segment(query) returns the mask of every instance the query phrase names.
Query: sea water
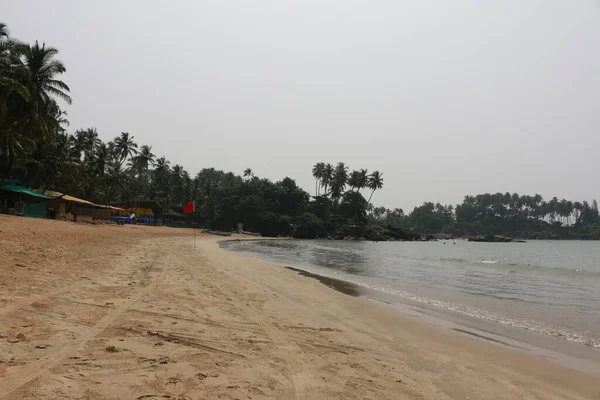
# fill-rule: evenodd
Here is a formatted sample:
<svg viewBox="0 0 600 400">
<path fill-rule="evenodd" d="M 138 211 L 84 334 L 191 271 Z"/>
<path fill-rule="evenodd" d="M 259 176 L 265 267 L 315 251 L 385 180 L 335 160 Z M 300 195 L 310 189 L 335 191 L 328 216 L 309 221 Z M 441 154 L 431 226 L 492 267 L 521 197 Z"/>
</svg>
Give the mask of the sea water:
<svg viewBox="0 0 600 400">
<path fill-rule="evenodd" d="M 600 242 L 588 241 L 530 241 L 526 243 L 478 243 L 456 240 L 429 242 L 389 242 L 300 240 L 266 241 L 234 241 L 221 243 L 227 249 L 319 275 L 352 283 L 369 291 L 370 297 L 403 301 L 410 301 L 480 319 L 556 337 L 594 347 L 600 348 Z"/>
</svg>

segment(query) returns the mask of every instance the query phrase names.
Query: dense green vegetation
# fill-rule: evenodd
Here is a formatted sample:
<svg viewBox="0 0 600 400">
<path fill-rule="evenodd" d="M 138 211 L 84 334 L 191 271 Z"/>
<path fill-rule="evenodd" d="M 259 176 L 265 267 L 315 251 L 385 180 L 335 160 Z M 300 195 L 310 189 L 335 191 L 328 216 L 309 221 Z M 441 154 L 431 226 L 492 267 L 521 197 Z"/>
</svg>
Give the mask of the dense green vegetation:
<svg viewBox="0 0 600 400">
<path fill-rule="evenodd" d="M 414 209 L 409 215 L 404 215 L 402 209 L 390 210 L 380 207 L 374 209 L 370 216 L 370 222 L 374 224 L 387 224 L 413 230 L 425 234 L 438 233 L 442 232 L 456 236 L 485 235 L 504 235 L 525 238 L 600 238 L 600 219 L 597 201 L 574 202 L 554 197 L 550 201 L 546 201 L 539 195 L 522 195 L 506 193 L 482 194 L 474 196 L 466 196 L 461 204 L 454 206 L 428 202 Z"/>
<path fill-rule="evenodd" d="M 323 191 L 312 203 L 308 193 L 298 187 L 294 180 L 286 177 L 278 182 L 257 178 L 249 168 L 241 176 L 207 167 L 193 177 L 179 164 L 172 165 L 163 157 L 157 157 L 151 146 L 137 144 L 129 133 L 123 132 L 107 143 L 103 142 L 95 128 L 80 129 L 71 134 L 67 133 L 68 120 L 59 103 L 70 104 L 69 87 L 59 78 L 67 69 L 57 58 L 58 50 L 43 44 L 25 44 L 9 37 L 6 25 L 0 24 L 0 178 L 18 179 L 28 186 L 37 189 L 50 189 L 85 198 L 97 203 L 115 202 L 131 204 L 150 201 L 160 205 L 158 212 L 177 207 L 191 200 L 197 200 L 197 212 L 189 217 L 194 221 L 220 229 L 233 229 L 239 221 L 245 223 L 245 229 L 259 231 L 266 235 L 291 234 L 295 223 L 297 236 L 310 237 L 323 234 L 348 224 L 366 225 L 367 202 L 358 190 L 368 189 L 371 196 L 382 187 L 381 173 L 376 172 L 369 175 L 365 169 L 348 175 L 348 168 L 341 162 L 335 166 L 320 164 L 315 176 Z"/>
<path fill-rule="evenodd" d="M 157 213 L 179 208 L 186 202 L 195 199 L 197 212 L 189 217 L 192 221 L 220 229 L 234 229 L 242 221 L 246 230 L 258 231 L 266 235 L 292 234 L 304 238 L 325 237 L 342 238 L 347 236 L 383 240 L 387 238 L 414 239 L 418 233 L 426 234 L 443 232 L 458 236 L 478 234 L 500 234 L 525 237 L 600 238 L 600 219 L 596 202 L 573 202 L 554 198 L 547 202 L 539 195 L 527 196 L 505 193 L 466 196 L 462 204 L 456 206 L 425 203 L 407 215 L 400 209 L 389 210 L 383 207 L 374 207 L 371 202 L 377 190 L 383 187 L 382 173 L 375 171 L 371 173 L 364 169 L 350 171 L 342 161 L 336 164 L 319 162 L 312 167 L 312 175 L 315 180 L 315 193 L 311 196 L 288 177 L 275 182 L 257 177 L 249 167 L 241 176 L 211 168 L 205 168 L 193 176 L 180 165 L 156 156 L 151 146 L 137 144 L 131 134 L 122 132 L 109 142 L 103 142 L 95 128 L 80 129 L 71 134 L 67 132 L 68 122 L 66 113 L 60 106 L 70 104 L 69 87 L 59 77 L 67 70 L 57 57 L 59 51 L 44 44 L 26 44 L 10 38 L 5 24 L 0 24 L 0 178 L 17 178 L 31 188 L 55 190 L 88 199 L 97 203 L 125 203 L 130 205 L 150 201 L 158 205 Z"/>
</svg>

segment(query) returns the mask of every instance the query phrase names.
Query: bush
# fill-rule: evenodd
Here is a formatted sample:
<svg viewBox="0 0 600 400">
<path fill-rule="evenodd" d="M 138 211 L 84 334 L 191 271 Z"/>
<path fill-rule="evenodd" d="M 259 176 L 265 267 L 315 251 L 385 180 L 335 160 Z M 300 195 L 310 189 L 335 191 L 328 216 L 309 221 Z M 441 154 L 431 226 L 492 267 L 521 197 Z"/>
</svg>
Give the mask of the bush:
<svg viewBox="0 0 600 400">
<path fill-rule="evenodd" d="M 288 235 L 292 232 L 291 221 L 290 216 L 278 216 L 272 212 L 264 212 L 258 215 L 258 223 L 257 230 L 264 236 L 268 236 L 273 237 L 281 235 Z"/>
<path fill-rule="evenodd" d="M 297 219 L 296 224 L 293 235 L 296 238 L 313 239 L 320 236 L 325 236 L 326 232 L 323 220 L 322 220 L 314 214 L 309 212 L 305 212 Z"/>
</svg>

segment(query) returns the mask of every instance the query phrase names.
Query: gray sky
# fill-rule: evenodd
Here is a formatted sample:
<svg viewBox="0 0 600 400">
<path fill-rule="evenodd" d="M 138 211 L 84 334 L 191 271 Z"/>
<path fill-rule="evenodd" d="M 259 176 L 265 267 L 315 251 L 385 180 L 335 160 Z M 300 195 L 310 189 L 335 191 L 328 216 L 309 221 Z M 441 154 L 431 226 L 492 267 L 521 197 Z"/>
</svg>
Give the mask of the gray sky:
<svg viewBox="0 0 600 400">
<path fill-rule="evenodd" d="M 310 171 L 313 163 L 345 161 L 352 169 L 382 170 L 385 187 L 372 198 L 376 204 L 408 210 L 424 201 L 459 203 L 465 194 L 506 191 L 582 200 L 600 196 L 600 5 L 596 0 L 408 1 L 282 1 L 158 1 L 2 0 L 0 19 L 8 24 L 12 35 L 28 42 L 38 39 L 58 48 L 68 70 L 63 79 L 72 89 L 73 104 L 68 110 L 72 130 L 95 126 L 105 141 L 124 131 L 133 134 L 137 143 L 151 145 L 155 153 L 183 166 L 192 174 L 206 166 L 240 173 L 249 166 L 257 175 L 275 180 L 289 175 L 312 194 L 315 188 Z"/>
</svg>

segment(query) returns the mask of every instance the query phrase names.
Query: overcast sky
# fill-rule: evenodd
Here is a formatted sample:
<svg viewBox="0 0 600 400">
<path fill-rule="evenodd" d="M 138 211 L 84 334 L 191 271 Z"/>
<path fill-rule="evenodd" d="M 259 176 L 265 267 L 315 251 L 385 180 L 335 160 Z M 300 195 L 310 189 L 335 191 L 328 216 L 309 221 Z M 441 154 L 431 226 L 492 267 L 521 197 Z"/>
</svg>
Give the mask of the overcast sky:
<svg viewBox="0 0 600 400">
<path fill-rule="evenodd" d="M 195 0 L 161 1 L 1 0 L 0 17 L 14 37 L 31 42 L 37 39 L 58 48 L 68 71 L 62 79 L 70 85 L 74 101 L 68 110 L 71 131 L 94 126 L 106 141 L 123 132 L 130 132 L 138 143 L 151 145 L 154 153 L 182 165 L 193 175 L 205 166 L 240 173 L 248 166 L 259 176 L 276 180 L 289 175 L 308 191 L 315 193 L 310 169 L 315 162 L 346 162 L 349 167 L 383 171 L 384 188 L 372 198 L 376 204 L 408 210 L 425 201 L 457 204 L 465 194 L 506 191 L 582 200 L 600 196 L 600 3 L 595 0 L 400 1 L 316 1 L 201 1 Z"/>
</svg>

